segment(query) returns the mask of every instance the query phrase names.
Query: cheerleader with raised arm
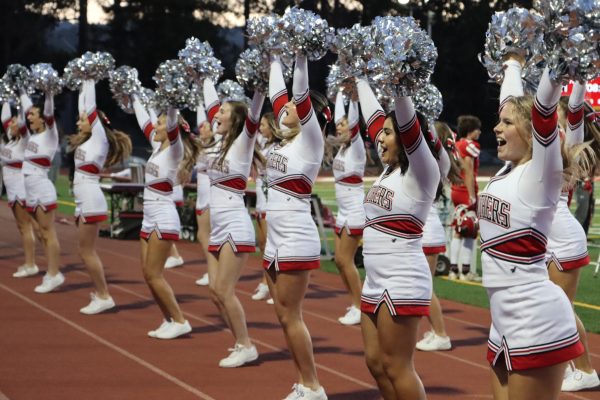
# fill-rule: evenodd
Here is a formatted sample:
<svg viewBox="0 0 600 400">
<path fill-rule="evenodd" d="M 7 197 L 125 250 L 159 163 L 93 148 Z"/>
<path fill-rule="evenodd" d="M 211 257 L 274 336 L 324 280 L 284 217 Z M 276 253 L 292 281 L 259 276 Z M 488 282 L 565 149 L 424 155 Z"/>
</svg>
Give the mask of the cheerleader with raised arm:
<svg viewBox="0 0 600 400">
<path fill-rule="evenodd" d="M 335 191 L 338 208 L 335 230 L 335 262 L 343 282 L 350 295 L 352 304 L 347 310 L 346 314 L 337 320 L 344 325 L 355 325 L 360 323 L 361 319 L 360 305 L 361 287 L 361 281 L 354 260 L 355 255 L 361 241 L 365 220 L 365 213 L 363 204 L 364 194 L 363 178 L 366 160 L 366 153 L 363 141 L 359 131 L 359 117 L 358 104 L 355 100 L 350 101 L 348 116 L 346 117 L 343 95 L 341 90 L 337 92 L 335 108 L 336 139 L 341 145 L 338 152 L 333 161 L 332 167 L 335 180 Z"/>
<path fill-rule="evenodd" d="M 421 126 L 409 97 L 395 97 L 395 112 L 385 115 L 368 83 L 363 79 L 357 79 L 358 94 L 364 119 L 367 123 L 368 134 L 377 145 L 382 162 L 386 167 L 383 173 L 375 182 L 365 197 L 364 203 L 366 218 L 363 240 L 363 249 L 366 278 L 363 286 L 361 309 L 363 313 L 361 322 L 367 366 L 377 383 L 384 399 L 425 399 L 424 388 L 414 368 L 413 360 L 417 336 L 418 325 L 422 316 L 428 315 L 432 289 L 431 273 L 422 248 L 422 236 L 423 226 L 434 200 L 440 179 L 440 174 L 433 147 L 440 144 L 429 133 L 425 120 Z"/>
<path fill-rule="evenodd" d="M 257 359 L 259 354 L 249 338 L 244 310 L 235 292 L 235 287 L 239 279 L 242 268 L 246 263 L 250 254 L 255 252 L 255 232 L 244 201 L 245 190 L 252 162 L 260 113 L 264 100 L 264 94 L 255 92 L 250 109 L 243 103 L 236 101 L 228 101 L 221 105 L 213 82 L 207 78 L 204 82 L 204 99 L 207 105 L 209 118 L 213 116 L 216 124 L 214 133 L 222 137 L 219 156 L 208 165 L 208 173 L 210 180 L 210 216 L 211 232 L 208 250 L 209 285 L 211 297 L 234 336 L 235 343 L 229 356 L 219 361 L 219 366 L 225 368 L 238 367 Z"/>
<path fill-rule="evenodd" d="M 551 80 L 547 68 L 543 74 L 535 96 L 507 96 L 505 91 L 501 93 L 500 120 L 494 129 L 498 145 L 498 157 L 508 163 L 489 183 L 479 197 L 478 216 L 480 220 L 483 280 L 489 296 L 492 322 L 488 344 L 488 359 L 492 368 L 492 384 L 495 399 L 508 399 L 513 397 L 554 399 L 558 398 L 566 362 L 579 356 L 583 351 L 571 306 L 565 293 L 549 280 L 545 260 L 546 246 L 563 184 L 563 162 L 568 170 L 570 160 L 561 155 L 557 109 L 562 85 Z M 506 62 L 503 80 L 513 82 L 520 80 L 520 62 L 512 59 Z"/>
<path fill-rule="evenodd" d="M 0 161 L 2 165 L 2 179 L 6 190 L 8 202 L 14 216 L 23 243 L 24 259 L 24 264 L 18 267 L 17 271 L 13 273 L 13 277 L 20 278 L 37 275 L 39 270 L 35 262 L 35 243 L 34 226 L 35 222 L 26 209 L 26 195 L 24 177 L 22 169 L 24 154 L 30 135 L 25 122 L 23 107 L 19 109 L 18 116 L 12 116 L 10 104 L 6 102 L 2 105 L 1 117 L 2 123 L 7 140 L 1 144 L 0 153 Z"/>
<path fill-rule="evenodd" d="M 320 267 L 320 254 L 321 246 L 317 229 L 311 215 L 310 195 L 321 165 L 324 151 L 323 131 L 331 116 L 327 100 L 322 94 L 309 90 L 308 80 L 307 57 L 297 54 L 293 80 L 293 100 L 288 100 L 280 60 L 272 60 L 269 84 L 269 95 L 281 127 L 287 127 L 285 131 L 280 130 L 277 134 L 284 140 L 270 152 L 267 162 L 268 195 L 267 204 L 267 241 L 263 259 L 263 264 L 268 273 L 267 279 L 271 295 L 274 299 L 276 312 L 283 329 L 287 344 L 298 373 L 298 379 L 287 399 L 304 399 L 319 400 L 328 399 L 317 377 L 310 334 L 302 318 L 302 303 L 308 287 L 310 271 Z"/>
<path fill-rule="evenodd" d="M 107 203 L 99 184 L 99 174 L 104 167 L 108 167 L 125 159 L 130 155 L 132 146 L 130 138 L 126 134 L 114 130 L 103 112 L 96 108 L 95 82 L 87 79 L 83 84 L 80 95 L 80 115 L 77 123 L 78 133 L 69 138 L 70 145 L 75 149 L 75 171 L 73 189 L 76 205 L 75 213 L 79 232 L 79 253 L 92 280 L 95 290 L 91 295 L 91 302 L 79 311 L 84 314 L 96 314 L 112 308 L 116 305 L 109 293 L 102 263 L 96 251 L 96 243 L 100 222 L 107 220 Z"/>
<path fill-rule="evenodd" d="M 33 106 L 26 92 L 21 92 L 21 105 L 25 112 L 31 134 L 24 153 L 24 162 L 22 170 L 25 178 L 26 201 L 27 209 L 38 224 L 40 237 L 44 246 L 48 265 L 41 284 L 33 290 L 38 293 L 47 293 L 54 290 L 64 283 L 65 278 L 60 271 L 60 247 L 54 223 L 57 204 L 57 196 L 55 187 L 48 177 L 48 172 L 59 143 L 59 137 L 54 116 L 54 101 L 52 93 L 45 93 L 43 113 L 40 107 Z"/>
<path fill-rule="evenodd" d="M 179 240 L 180 230 L 180 220 L 172 197 L 173 187 L 178 181 L 177 176 L 184 153 L 184 147 L 179 131 L 181 127 L 187 125 L 176 109 L 169 108 L 167 112 L 156 119 L 156 126 L 152 121 L 149 114 L 141 104 L 137 96 L 133 96 L 133 105 L 139 125 L 143 127 L 143 133 L 152 145 L 153 152 L 146 164 L 143 213 L 143 220 L 140 235 L 142 268 L 145 280 L 164 317 L 163 323 L 156 329 L 148 332 L 148 336 L 161 339 L 172 339 L 191 332 L 191 326 L 184 317 L 170 286 L 163 276 L 164 266 L 174 241 Z"/>
</svg>

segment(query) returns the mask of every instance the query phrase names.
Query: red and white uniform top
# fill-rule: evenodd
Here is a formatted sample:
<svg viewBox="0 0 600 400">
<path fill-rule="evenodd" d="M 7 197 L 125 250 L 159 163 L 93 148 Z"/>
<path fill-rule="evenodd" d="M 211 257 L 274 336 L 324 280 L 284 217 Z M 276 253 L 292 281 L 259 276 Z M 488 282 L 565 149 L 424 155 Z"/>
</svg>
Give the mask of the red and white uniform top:
<svg viewBox="0 0 600 400">
<path fill-rule="evenodd" d="M 210 180 L 208 176 L 208 166 L 218 155 L 218 150 L 221 144 L 215 143 L 215 145 L 209 148 L 203 148 L 199 153 L 197 158 L 195 167 L 196 171 L 197 193 L 197 203 L 207 207 L 209 203 L 210 195 Z M 197 106 L 196 123 L 199 131 L 204 123 L 208 121 L 206 111 L 202 102 Z"/>
<path fill-rule="evenodd" d="M 534 106 L 532 110 L 533 144 L 532 159 L 516 167 L 508 165 L 501 170 L 501 174 L 492 178 L 484 191 L 479 194 L 478 209 L 480 228 L 483 274 L 483 286 L 488 287 L 504 287 L 530 283 L 549 279 L 545 259 L 547 240 L 559 198 L 562 184 L 562 162 L 558 129 L 557 106 L 561 90 L 560 84 L 552 83 L 546 70 L 538 87 Z M 520 66 L 510 63 L 505 71 L 505 79 L 514 74 L 520 76 Z M 503 98 L 501 107 L 506 103 Z"/>
<path fill-rule="evenodd" d="M 74 156 L 75 160 L 75 170 L 74 183 L 95 182 L 99 182 L 99 173 L 103 169 L 109 149 L 109 144 L 104 127 L 99 119 L 96 103 L 95 84 L 93 80 L 86 80 L 82 86 L 82 92 L 84 100 L 85 111 L 89 123 L 91 127 L 91 137 L 76 148 Z"/>
<path fill-rule="evenodd" d="M 421 238 L 424 224 L 435 197 L 440 177 L 439 167 L 426 141 L 434 139 L 427 134 L 427 139 L 422 132 L 411 99 L 407 97 L 397 97 L 395 101 L 395 110 L 401 141 L 409 161 L 409 168 L 402 174 L 399 167 L 391 171 L 387 170 L 377 179 L 365 197 L 364 201 L 366 220 L 363 236 L 365 254 L 409 253 L 422 252 Z M 382 133 L 385 115 L 368 83 L 362 79 L 357 79 L 357 86 L 363 117 L 367 124 L 368 133 L 373 143 L 379 144 L 377 137 Z"/>
<path fill-rule="evenodd" d="M 14 174 L 21 174 L 25 151 L 30 135 L 25 123 L 25 117 L 22 107 L 19 112 L 17 125 L 20 133 L 20 138 L 12 138 L 9 127 L 12 117 L 9 103 L 5 102 L 2 107 L 1 116 L 2 124 L 7 135 L 8 135 L 9 141 L 2 144 L 0 151 L 0 161 L 2 165 L 2 171 L 5 177 Z"/>
<path fill-rule="evenodd" d="M 211 186 L 209 203 L 212 209 L 224 208 L 229 209 L 245 208 L 244 196 L 251 167 L 258 123 L 265 96 L 257 91 L 253 97 L 251 105 L 242 131 L 232 144 L 220 165 L 218 161 L 220 156 L 212 160 L 208 166 L 208 174 Z M 210 79 L 204 79 L 204 99 L 210 106 L 208 112 L 210 122 L 220 106 L 217 93 L 214 85 Z"/>
<path fill-rule="evenodd" d="M 324 141 L 323 134 L 309 96 L 307 61 L 306 57 L 299 54 L 296 58 L 293 81 L 293 95 L 301 125 L 301 131 L 289 142 L 282 145 L 276 145 L 268 156 L 267 163 L 268 194 L 267 211 L 299 211 L 310 212 L 310 196 L 321 165 L 324 152 Z M 285 114 L 281 108 L 288 102 L 280 61 L 276 59 L 271 64 L 269 87 L 269 94 L 275 115 L 279 116 Z"/>
<path fill-rule="evenodd" d="M 137 96 L 133 96 L 133 105 L 138 123 L 143 130 L 144 134 L 151 144 L 153 151 L 145 167 L 145 185 L 143 197 L 145 201 L 160 200 L 173 202 L 172 196 L 173 190 L 173 186 L 177 184 L 177 173 L 183 157 L 183 144 L 179 134 L 179 129 L 176 109 L 169 108 L 167 112 L 167 134 L 170 145 L 161 151 L 161 143 L 153 140 L 156 133 L 154 125 L 147 110 L 141 104 Z"/>
<path fill-rule="evenodd" d="M 49 170 L 54 156 L 58 148 L 59 142 L 59 137 L 54 116 L 54 101 L 52 95 L 46 94 L 43 115 L 45 121 L 46 129 L 40 133 L 32 134 L 29 139 L 24 154 L 24 162 L 22 170 L 24 175 L 36 175 L 47 176 Z M 30 98 L 25 94 L 21 94 L 21 101 L 26 115 L 30 111 L 32 104 Z"/>
<path fill-rule="evenodd" d="M 351 133 L 350 143 L 339 150 L 333 161 L 332 169 L 335 180 L 336 199 L 339 201 L 345 197 L 364 196 L 364 190 L 363 179 L 366 160 L 366 153 L 364 145 L 359 129 L 359 114 L 357 102 L 351 101 L 349 106 L 348 117 L 348 125 Z M 336 123 L 341 120 L 340 113 L 343 117 L 344 109 L 343 93 L 339 91 L 336 98 L 335 119 Z"/>
<path fill-rule="evenodd" d="M 267 202 L 267 198 L 264 191 L 264 186 L 267 181 L 267 174 L 265 165 L 260 164 L 257 166 L 256 187 L 256 210 L 260 212 L 264 211 L 266 207 Z M 267 161 L 270 154 L 276 146 L 275 142 L 268 143 L 266 138 L 259 135 L 257 139 L 258 146 L 261 154 Z"/>
<path fill-rule="evenodd" d="M 480 145 L 477 141 L 465 138 L 460 138 L 456 143 L 456 148 L 459 156 L 463 159 L 468 158 L 468 157 L 473 158 L 473 173 L 475 178 L 474 181 L 474 191 L 476 195 L 478 191 L 478 187 L 477 178 L 479 165 Z M 453 184 L 451 188 L 454 191 L 463 192 L 467 193 L 468 191 L 466 185 L 463 183 L 459 184 Z M 461 170 L 460 176 L 463 181 L 464 179 L 464 171 Z"/>
</svg>

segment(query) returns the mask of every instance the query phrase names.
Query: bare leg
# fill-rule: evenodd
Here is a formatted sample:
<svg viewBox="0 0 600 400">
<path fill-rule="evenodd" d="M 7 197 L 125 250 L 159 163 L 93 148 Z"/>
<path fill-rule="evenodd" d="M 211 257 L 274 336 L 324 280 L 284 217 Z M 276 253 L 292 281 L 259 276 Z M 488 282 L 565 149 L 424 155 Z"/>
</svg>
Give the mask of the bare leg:
<svg viewBox="0 0 600 400">
<path fill-rule="evenodd" d="M 51 276 L 57 275 L 60 271 L 60 247 L 54 225 L 55 211 L 51 210 L 45 212 L 41 207 L 37 207 L 34 215 L 39 227 L 41 236 L 44 246 L 48 262 L 47 273 Z"/>
<path fill-rule="evenodd" d="M 436 294 L 432 290 L 432 295 L 430 307 L 430 315 L 427 317 L 435 334 L 439 336 L 446 337 L 447 335 L 443 318 L 442 309 L 441 305 L 438 298 Z M 438 258 L 438 254 L 431 254 L 426 256 L 431 271 L 432 279 L 435 275 L 435 272 Z"/>
<path fill-rule="evenodd" d="M 31 215 L 27 212 L 26 208 L 17 202 L 16 202 L 12 208 L 13 214 L 22 239 L 24 253 L 25 263 L 26 266 L 35 266 L 35 240 L 33 224 Z"/>
<path fill-rule="evenodd" d="M 559 398 L 560 391 L 566 363 L 561 363 L 547 367 L 510 372 L 508 376 L 508 398 L 511 400 L 537 400 L 541 399 L 548 400 L 555 400 Z"/>
<path fill-rule="evenodd" d="M 95 287 L 97 296 L 102 299 L 106 299 L 110 297 L 104 273 L 104 269 L 101 261 L 96 251 L 96 241 L 98 233 L 98 225 L 94 223 L 89 224 L 79 223 L 79 253 L 85 265 Z"/>
<path fill-rule="evenodd" d="M 381 394 L 384 400 L 397 400 L 396 394 L 394 388 L 390 379 L 385 372 L 382 361 L 383 357 L 379 343 L 379 338 L 377 330 L 377 315 L 362 313 L 361 327 L 365 352 L 366 364 L 371 374 L 374 378 L 377 384 Z"/>
<path fill-rule="evenodd" d="M 361 291 L 362 287 L 360 277 L 356 266 L 354 263 L 355 254 L 360 242 L 361 236 L 349 236 L 346 229 L 342 229 L 341 235 L 335 235 L 335 262 L 343 282 L 347 289 L 352 299 L 352 303 L 355 307 L 360 308 Z"/>
</svg>

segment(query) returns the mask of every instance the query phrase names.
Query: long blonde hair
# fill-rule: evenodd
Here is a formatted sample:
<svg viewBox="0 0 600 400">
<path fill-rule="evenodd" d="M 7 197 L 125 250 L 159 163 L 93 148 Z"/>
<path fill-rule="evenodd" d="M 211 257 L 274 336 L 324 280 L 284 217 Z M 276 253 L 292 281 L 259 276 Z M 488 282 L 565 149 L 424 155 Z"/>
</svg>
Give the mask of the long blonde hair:
<svg viewBox="0 0 600 400">
<path fill-rule="evenodd" d="M 184 184 L 190 181 L 192 171 L 198 157 L 201 147 L 199 140 L 192 135 L 189 124 L 187 122 L 180 114 L 178 118 L 179 131 L 184 149 L 184 152 L 182 160 L 179 165 L 177 173 L 178 180 L 180 184 Z"/>
<path fill-rule="evenodd" d="M 222 167 L 225 159 L 229 150 L 237 138 L 242 132 L 248 113 L 248 109 L 245 103 L 237 101 L 229 101 L 221 105 L 228 104 L 231 106 L 231 128 L 224 137 L 222 146 L 220 150 L 222 152 L 216 161 L 216 166 Z"/>
<path fill-rule="evenodd" d="M 109 148 L 104 167 L 109 167 L 119 163 L 127 159 L 131 155 L 132 149 L 132 143 L 130 137 L 121 131 L 113 129 L 107 117 L 101 110 L 97 110 L 99 123 L 101 123 L 105 131 L 107 139 L 109 143 Z M 68 142 L 71 147 L 75 148 L 86 142 L 91 137 L 92 131 L 91 130 L 81 131 L 74 135 L 68 136 Z"/>
</svg>

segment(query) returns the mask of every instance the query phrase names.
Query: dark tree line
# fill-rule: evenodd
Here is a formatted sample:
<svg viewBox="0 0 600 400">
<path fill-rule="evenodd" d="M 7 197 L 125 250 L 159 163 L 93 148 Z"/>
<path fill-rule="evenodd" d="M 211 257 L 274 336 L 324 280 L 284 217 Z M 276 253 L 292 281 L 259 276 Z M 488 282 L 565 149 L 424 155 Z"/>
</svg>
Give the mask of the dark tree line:
<svg viewBox="0 0 600 400">
<path fill-rule="evenodd" d="M 218 24 L 221 14 L 228 11 L 239 15 L 241 22 L 252 13 L 276 12 L 280 14 L 291 4 L 315 11 L 335 27 L 348 27 L 356 23 L 368 24 L 377 15 L 412 15 L 421 22 L 423 28 L 430 26 L 439 54 L 433 81 L 443 93 L 445 107 L 441 118 L 452 124 L 460 114 L 469 113 L 479 116 L 484 122 L 483 145 L 492 143 L 491 131 L 496 118 L 498 86 L 488 82 L 486 73 L 477 60 L 477 54 L 482 51 L 485 32 L 492 13 L 516 5 L 531 7 L 531 1 L 519 1 L 496 0 L 492 9 L 489 1 L 457 0 L 414 0 L 404 7 L 395 0 L 358 0 L 353 2 L 356 7 L 347 7 L 339 0 L 231 0 L 227 1 L 207 0 L 99 0 L 108 16 L 107 25 L 89 25 L 85 17 L 88 0 L 1 0 L 0 5 L 0 24 L 3 28 L 0 37 L 0 72 L 10 63 L 30 64 L 43 61 L 52 63 L 61 71 L 66 62 L 86 50 L 111 52 L 119 65 L 130 65 L 138 68 L 143 85 L 153 86 L 151 78 L 160 62 L 177 56 L 177 51 L 183 47 L 187 38 L 193 36 L 209 41 L 226 68 L 224 78 L 234 78 L 234 63 L 245 44 L 242 28 L 224 29 Z M 79 45 L 75 48 L 49 47 L 46 38 L 68 11 L 79 19 L 71 21 L 78 23 Z M 323 91 L 329 66 L 335 59 L 335 54 L 330 54 L 322 60 L 311 65 L 311 86 Z M 110 99 L 107 88 L 101 87 L 99 91 L 99 104 L 118 120 L 133 128 L 136 121 L 121 114 Z"/>
</svg>

